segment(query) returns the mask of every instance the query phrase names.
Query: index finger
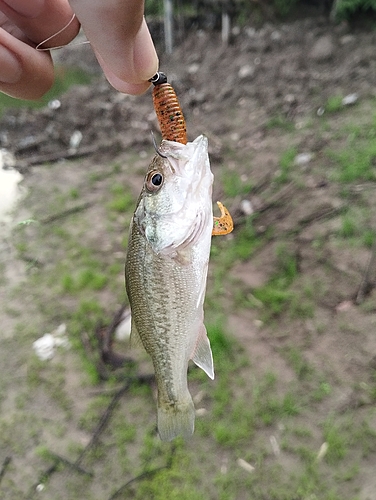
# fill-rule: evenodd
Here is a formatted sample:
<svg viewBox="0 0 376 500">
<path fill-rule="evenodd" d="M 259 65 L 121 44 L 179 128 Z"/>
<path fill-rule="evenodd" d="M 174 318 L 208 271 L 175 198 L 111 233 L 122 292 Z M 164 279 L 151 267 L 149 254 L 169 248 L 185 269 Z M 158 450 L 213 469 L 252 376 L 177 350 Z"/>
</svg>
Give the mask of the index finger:
<svg viewBox="0 0 376 500">
<path fill-rule="evenodd" d="M 0 9 L 26 36 L 30 41 L 39 44 L 52 36 L 54 37 L 46 43 L 44 47 L 64 45 L 70 42 L 77 34 L 79 30 L 79 23 L 77 19 L 73 17 L 73 12 L 67 0 L 0 0 Z"/>
</svg>

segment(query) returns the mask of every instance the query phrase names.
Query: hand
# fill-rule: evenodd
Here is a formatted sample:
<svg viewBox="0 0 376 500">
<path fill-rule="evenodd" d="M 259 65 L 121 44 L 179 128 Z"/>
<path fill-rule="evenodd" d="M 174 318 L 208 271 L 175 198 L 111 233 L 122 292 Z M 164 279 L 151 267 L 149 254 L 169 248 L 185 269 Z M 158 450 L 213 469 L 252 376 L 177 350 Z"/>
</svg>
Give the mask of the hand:
<svg viewBox="0 0 376 500">
<path fill-rule="evenodd" d="M 64 45 L 70 42 L 77 34 L 81 23 L 108 80 L 118 91 L 136 95 L 145 91 L 149 86 L 148 79 L 155 74 L 158 68 L 158 61 L 154 46 L 143 16 L 143 0 L 71 0 L 69 5 L 68 0 L 0 0 L 0 91 L 15 97 L 27 99 L 36 99 L 42 96 L 52 85 L 54 77 L 52 60 L 48 51 L 39 51 L 34 48 L 55 33 L 66 27 L 60 34 L 43 44 L 43 48 Z M 68 25 L 74 13 L 78 16 Z"/>
</svg>

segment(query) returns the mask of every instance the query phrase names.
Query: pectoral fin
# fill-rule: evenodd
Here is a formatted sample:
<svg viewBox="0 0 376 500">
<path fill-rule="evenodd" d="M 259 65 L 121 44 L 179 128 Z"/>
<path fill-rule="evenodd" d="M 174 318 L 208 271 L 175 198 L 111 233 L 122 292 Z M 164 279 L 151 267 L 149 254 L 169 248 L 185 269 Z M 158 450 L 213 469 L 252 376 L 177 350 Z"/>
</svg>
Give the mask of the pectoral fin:
<svg viewBox="0 0 376 500">
<path fill-rule="evenodd" d="M 231 216 L 228 210 L 224 206 L 221 202 L 217 201 L 217 204 L 221 212 L 221 217 L 213 217 L 213 226 L 212 235 L 225 235 L 231 233 L 233 229 L 233 221 Z"/>
<path fill-rule="evenodd" d="M 195 364 L 199 367 L 212 379 L 214 379 L 214 372 L 213 359 L 209 340 L 207 334 L 205 326 L 202 324 L 195 349 L 191 358 Z"/>
</svg>

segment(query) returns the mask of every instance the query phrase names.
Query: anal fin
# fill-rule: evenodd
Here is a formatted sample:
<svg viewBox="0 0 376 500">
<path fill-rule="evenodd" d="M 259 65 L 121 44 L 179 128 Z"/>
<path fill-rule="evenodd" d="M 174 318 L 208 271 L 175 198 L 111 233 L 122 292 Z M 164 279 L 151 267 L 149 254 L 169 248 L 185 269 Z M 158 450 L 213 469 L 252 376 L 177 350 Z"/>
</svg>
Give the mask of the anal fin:
<svg viewBox="0 0 376 500">
<path fill-rule="evenodd" d="M 207 334 L 205 326 L 202 324 L 200 331 L 195 348 L 193 354 L 191 358 L 195 364 L 199 367 L 212 379 L 214 379 L 214 370 L 212 353 L 209 340 Z"/>
</svg>

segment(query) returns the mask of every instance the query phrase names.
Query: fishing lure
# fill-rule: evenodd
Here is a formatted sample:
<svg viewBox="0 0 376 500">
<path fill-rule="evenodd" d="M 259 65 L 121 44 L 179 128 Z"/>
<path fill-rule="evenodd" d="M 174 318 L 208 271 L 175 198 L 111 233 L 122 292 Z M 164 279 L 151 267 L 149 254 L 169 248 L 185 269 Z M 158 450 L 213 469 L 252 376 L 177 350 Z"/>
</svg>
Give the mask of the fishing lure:
<svg viewBox="0 0 376 500">
<path fill-rule="evenodd" d="M 187 138 L 185 119 L 176 94 L 172 86 L 167 82 L 167 78 L 164 73 L 158 72 L 150 81 L 155 85 L 152 93 L 154 108 L 156 112 L 162 135 L 162 139 L 169 140 L 184 144 L 188 143 Z"/>
<path fill-rule="evenodd" d="M 167 77 L 163 72 L 159 72 L 149 80 L 154 86 L 152 94 L 154 107 L 160 128 L 163 140 L 174 141 L 183 144 L 187 144 L 187 138 L 186 125 L 183 113 L 175 91 L 171 84 L 167 82 Z M 217 202 L 219 208 L 221 213 L 220 217 L 214 217 L 212 235 L 226 235 L 233 231 L 233 221 L 229 211 L 225 208 L 221 202 Z"/>
</svg>

